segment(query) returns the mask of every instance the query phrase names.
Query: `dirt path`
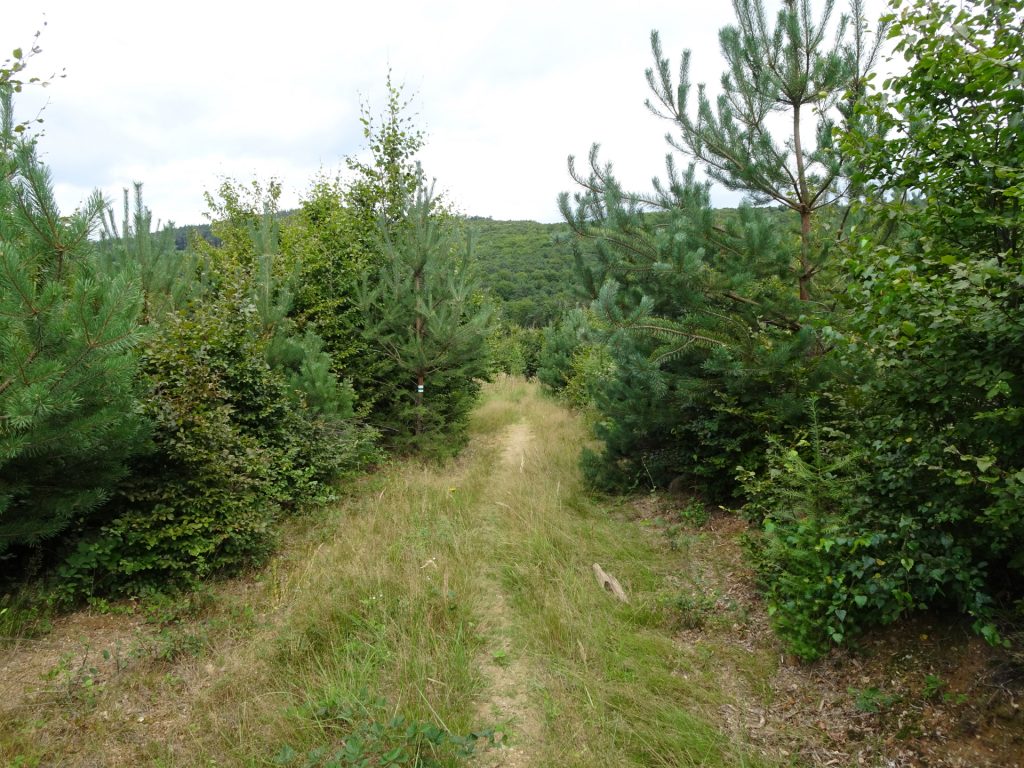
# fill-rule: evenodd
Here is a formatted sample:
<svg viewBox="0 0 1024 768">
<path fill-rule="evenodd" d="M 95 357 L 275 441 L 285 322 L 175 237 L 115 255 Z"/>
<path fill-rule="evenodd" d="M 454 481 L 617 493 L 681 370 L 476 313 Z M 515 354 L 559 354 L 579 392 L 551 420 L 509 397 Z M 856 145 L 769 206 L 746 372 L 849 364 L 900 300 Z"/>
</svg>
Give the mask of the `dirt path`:
<svg viewBox="0 0 1024 768">
<path fill-rule="evenodd" d="M 582 486 L 576 457 L 584 433 L 577 417 L 520 381 L 494 385 L 477 413 L 472 440 L 460 457 L 448 466 L 399 464 L 320 519 L 258 572 L 207 587 L 203 606 L 156 621 L 128 605 L 102 616 L 86 612 L 63 618 L 45 639 L 6 650 L 1 692 L 0 764 L 86 766 L 278 764 L 288 766 L 328 764 L 310 754 L 337 754 L 354 728 L 365 736 L 398 714 L 457 733 L 494 729 L 501 747 L 477 750 L 470 763 L 481 768 L 620 768 L 656 765 L 750 766 L 747 747 L 720 722 L 721 693 L 679 652 L 670 613 L 676 559 L 647 530 L 596 508 Z M 621 581 L 633 600 L 624 606 L 595 584 L 591 565 L 598 561 Z M 391 741 L 371 747 L 383 756 L 396 745 Z"/>
<path fill-rule="evenodd" d="M 502 470 L 507 472 L 517 470 L 521 475 L 524 470 L 527 449 L 533 439 L 533 435 L 528 425 L 524 423 L 517 423 L 508 429 L 503 438 L 502 458 L 503 458 Z"/>
<path fill-rule="evenodd" d="M 536 764 L 536 746 L 542 738 L 543 731 L 541 718 L 529 696 L 530 682 L 537 676 L 527 659 L 515 651 L 511 637 L 513 617 L 508 601 L 498 580 L 489 574 L 486 578 L 486 592 L 489 598 L 481 610 L 483 620 L 480 628 L 490 639 L 479 663 L 484 676 L 489 682 L 489 690 L 477 709 L 481 721 L 497 723 L 504 730 L 502 748 L 481 753 L 477 763 L 485 768 L 522 768 Z M 491 490 L 481 504 L 481 516 L 489 533 L 493 534 L 500 526 L 500 518 L 510 507 L 501 499 L 508 488 L 522 482 L 527 454 L 534 435 L 526 423 L 516 423 L 502 435 L 500 462 L 489 486 Z"/>
</svg>

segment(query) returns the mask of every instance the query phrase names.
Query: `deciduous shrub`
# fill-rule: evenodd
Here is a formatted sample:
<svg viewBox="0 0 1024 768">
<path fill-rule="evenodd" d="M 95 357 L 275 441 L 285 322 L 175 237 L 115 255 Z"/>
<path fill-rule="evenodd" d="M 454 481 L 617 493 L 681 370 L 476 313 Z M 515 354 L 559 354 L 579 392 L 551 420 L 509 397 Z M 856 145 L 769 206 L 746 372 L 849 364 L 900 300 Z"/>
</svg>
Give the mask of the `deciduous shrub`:
<svg viewBox="0 0 1024 768">
<path fill-rule="evenodd" d="M 147 389 L 143 412 L 153 425 L 153 446 L 148 455 L 134 462 L 131 476 L 107 510 L 107 522 L 81 542 L 60 573 L 66 592 L 87 594 L 189 584 L 213 571 L 241 567 L 266 555 L 273 543 L 273 525 L 290 490 L 302 490 L 309 479 L 295 475 L 298 445 L 288 446 L 288 426 L 294 426 L 284 381 L 270 370 L 260 344 L 255 307 L 236 294 L 232 300 L 201 303 L 166 318 L 158 336 L 148 344 L 143 357 L 143 374 Z"/>
</svg>

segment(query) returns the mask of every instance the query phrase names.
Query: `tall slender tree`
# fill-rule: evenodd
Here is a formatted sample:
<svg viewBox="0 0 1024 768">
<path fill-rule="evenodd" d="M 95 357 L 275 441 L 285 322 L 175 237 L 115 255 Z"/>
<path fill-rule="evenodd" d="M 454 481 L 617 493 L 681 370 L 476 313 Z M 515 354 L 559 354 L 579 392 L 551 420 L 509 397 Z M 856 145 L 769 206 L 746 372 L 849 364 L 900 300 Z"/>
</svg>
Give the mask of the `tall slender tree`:
<svg viewBox="0 0 1024 768">
<path fill-rule="evenodd" d="M 394 84 L 390 70 L 386 78 L 387 104 L 382 114 L 375 117 L 368 103 L 362 106 L 360 119 L 370 156 L 367 162 L 350 156 L 346 161 L 347 168 L 355 174 L 345 193 L 346 203 L 374 228 L 381 217 L 389 227 L 401 220 L 406 211 L 406 199 L 415 193 L 420 181 L 415 157 L 426 141 L 423 131 L 415 127 L 414 116 L 409 114 L 410 100 L 405 97 L 403 86 Z"/>
<path fill-rule="evenodd" d="M 675 83 L 657 31 L 650 37 L 656 66 L 645 73 L 654 97 L 646 105 L 655 115 L 672 121 L 679 134 L 665 136 L 671 147 L 694 159 L 710 178 L 729 189 L 743 191 L 754 205 L 777 204 L 800 215 L 800 250 L 796 272 L 800 299 L 810 300 L 812 280 L 820 270 L 831 244 L 829 237 L 816 244 L 811 228 L 815 214 L 845 200 L 850 187 L 842 156 L 833 137 L 837 123 L 847 123 L 854 118 L 854 105 L 863 95 L 865 79 L 876 61 L 885 25 L 880 25 L 872 43 L 867 33 L 862 0 L 850 0 L 850 14 L 839 15 L 831 42 L 829 36 L 835 1 L 827 0 L 816 20 L 809 0 L 784 0 L 772 28 L 762 0 L 732 0 L 737 24 L 724 27 L 718 37 L 727 68 L 721 79 L 722 92 L 713 107 L 703 84 L 698 86 L 696 116 L 689 114 L 689 51 L 684 51 Z M 769 121 L 773 114 L 781 114 L 787 127 L 782 142 Z"/>
<path fill-rule="evenodd" d="M 334 361 L 334 373 L 351 381 L 357 395 L 359 412 L 364 416 L 374 411 L 381 392 L 381 380 L 386 378 L 379 355 L 367 347 L 362 329 L 364 322 L 357 297 L 359 285 L 386 261 L 380 238 L 380 222 L 391 229 L 402 224 L 407 198 L 414 194 L 419 176 L 415 156 L 424 144 L 424 133 L 416 127 L 402 86 L 394 83 L 389 71 L 386 82 L 386 107 L 376 115 L 368 102 L 362 105 L 360 120 L 366 145 L 364 155 L 345 159 L 350 176 L 346 179 L 322 177 L 315 181 L 297 216 L 285 226 L 282 236 L 284 252 L 299 272 L 293 313 L 301 325 L 312 324 Z"/>
<path fill-rule="evenodd" d="M 368 347 L 391 363 L 381 384 L 385 392 L 376 420 L 395 443 L 444 451 L 452 438 L 459 440 L 479 386 L 479 380 L 487 375 L 486 340 L 489 329 L 489 314 L 478 299 L 478 284 L 472 269 L 470 242 L 459 244 L 453 219 L 438 208 L 432 189 L 421 183 L 394 224 L 382 224 L 385 263 L 373 283 L 368 282 L 361 296 L 361 309 L 366 321 L 364 335 Z"/>
</svg>

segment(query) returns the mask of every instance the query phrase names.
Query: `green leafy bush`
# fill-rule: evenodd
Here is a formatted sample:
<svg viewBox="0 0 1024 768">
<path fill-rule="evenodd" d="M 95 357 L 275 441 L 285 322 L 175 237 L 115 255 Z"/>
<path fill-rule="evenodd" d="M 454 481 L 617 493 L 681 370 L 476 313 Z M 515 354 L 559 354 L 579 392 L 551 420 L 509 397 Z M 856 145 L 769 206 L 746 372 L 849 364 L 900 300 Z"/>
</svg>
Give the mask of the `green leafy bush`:
<svg viewBox="0 0 1024 768">
<path fill-rule="evenodd" d="M 572 375 L 574 353 L 584 340 L 587 324 L 586 312 L 575 308 L 564 314 L 558 322 L 544 328 L 537 364 L 537 379 L 555 393 L 564 390 Z"/>
<path fill-rule="evenodd" d="M 766 466 L 759 472 L 741 468 L 738 475 L 748 502 L 743 511 L 762 527 L 748 541 L 773 624 L 793 652 L 805 659 L 817 658 L 833 644 L 840 644 L 866 627 L 894 620 L 912 603 L 906 571 L 898 557 L 899 541 L 888 533 L 877 531 L 862 516 L 849 514 L 860 470 L 855 458 L 846 454 L 845 435 L 820 429 L 816 427 L 790 447 L 776 443 L 768 452 Z"/>
<path fill-rule="evenodd" d="M 351 392 L 337 383 L 315 337 L 289 338 L 287 324 L 271 325 L 245 278 L 239 285 L 225 284 L 220 291 L 163 318 L 143 355 L 143 377 L 148 391 L 143 411 L 153 426 L 151 451 L 134 462 L 131 475 L 107 510 L 104 524 L 81 541 L 60 572 L 64 593 L 74 595 L 191 585 L 209 573 L 236 569 L 262 560 L 273 548 L 276 522 L 285 514 L 333 499 L 333 481 L 375 457 L 374 435 L 351 420 Z"/>
<path fill-rule="evenodd" d="M 611 378 L 616 374 L 616 363 L 606 348 L 600 345 L 586 343 L 577 347 L 572 354 L 570 371 L 563 394 L 566 401 L 575 408 L 584 409 L 591 407 L 594 402 L 595 394 Z"/>
<path fill-rule="evenodd" d="M 497 322 L 493 326 L 487 340 L 488 352 L 491 373 L 502 373 L 532 378 L 537 374 L 538 360 L 540 352 L 542 332 L 540 329 L 526 328 L 507 322 Z"/>
<path fill-rule="evenodd" d="M 238 295 L 231 301 L 205 302 L 167 318 L 143 355 L 143 373 L 148 390 L 143 411 L 153 424 L 153 448 L 148 455 L 136 461 L 131 476 L 109 508 L 106 525 L 80 543 L 60 573 L 65 591 L 74 594 L 190 584 L 216 570 L 240 567 L 265 557 L 273 543 L 273 525 L 290 490 L 301 489 L 311 478 L 294 476 L 300 447 L 286 444 L 287 427 L 294 424 L 283 380 L 272 373 L 264 358 L 255 308 Z"/>
<path fill-rule="evenodd" d="M 496 323 L 488 336 L 487 341 L 489 368 L 492 374 L 501 373 L 520 376 L 526 375 L 526 354 L 515 326 L 510 326 L 504 323 Z"/>
<path fill-rule="evenodd" d="M 885 83 L 886 92 L 864 102 L 860 116 L 881 131 L 851 131 L 843 141 L 857 172 L 854 181 L 872 192 L 859 206 L 870 223 L 848 241 L 851 323 L 842 351 L 845 361 L 861 369 L 861 382 L 846 394 L 850 409 L 841 415 L 852 437 L 846 451 L 860 454 L 862 470 L 840 528 L 856 542 L 868 537 L 874 562 L 863 572 L 849 573 L 844 585 L 854 594 L 874 583 L 882 586 L 878 600 L 868 596 L 873 611 L 862 623 L 889 622 L 906 611 L 928 607 L 954 608 L 972 619 L 976 630 L 994 642 L 996 601 L 1019 596 L 1024 572 L 1024 436 L 1020 428 L 1024 407 L 1024 335 L 1020 201 L 1024 191 L 1024 144 L 1020 116 L 1024 103 L 1019 81 L 1024 45 L 1018 9 L 996 0 L 973 0 L 956 6 L 924 0 L 909 2 L 894 1 L 892 35 L 910 68 Z M 859 548 L 843 558 L 851 563 L 867 556 Z M 938 113 L 943 120 L 922 119 Z"/>
</svg>

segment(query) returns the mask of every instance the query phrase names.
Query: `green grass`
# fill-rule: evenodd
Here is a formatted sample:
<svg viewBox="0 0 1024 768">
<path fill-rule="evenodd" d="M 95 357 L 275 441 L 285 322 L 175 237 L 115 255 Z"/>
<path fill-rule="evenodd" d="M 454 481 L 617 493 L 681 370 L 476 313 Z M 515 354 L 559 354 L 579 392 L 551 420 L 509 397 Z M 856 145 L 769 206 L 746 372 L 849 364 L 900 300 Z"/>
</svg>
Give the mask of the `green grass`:
<svg viewBox="0 0 1024 768">
<path fill-rule="evenodd" d="M 492 524 L 497 543 L 490 561 L 514 609 L 515 640 L 534 660 L 538 697 L 545 713 L 545 738 L 537 753 L 536 765 L 585 766 L 753 765 L 759 763 L 716 725 L 718 707 L 726 700 L 710 679 L 695 683 L 695 669 L 670 632 L 675 616 L 670 594 L 679 567 L 666 546 L 635 523 L 610 514 L 582 488 L 577 468 L 578 447 L 584 438 L 577 420 L 556 405 L 535 397 L 519 412 L 534 434 L 521 473 L 507 474 L 492 486 L 491 495 L 510 511 Z M 622 605 L 598 587 L 590 568 L 595 561 L 624 584 L 632 602 Z"/>
<path fill-rule="evenodd" d="M 498 730 L 527 766 L 754 766 L 764 764 L 734 734 L 724 731 L 719 710 L 735 693 L 722 685 L 721 666 L 728 665 L 741 686 L 758 688 L 757 669 L 771 666 L 763 657 L 752 661 L 714 634 L 703 648 L 678 642 L 679 602 L 690 547 L 671 549 L 665 538 L 626 518 L 615 504 L 591 496 L 582 485 L 576 461 L 585 434 L 579 419 L 520 380 L 504 378 L 488 387 L 473 421 L 469 447 L 448 465 L 405 463 L 366 481 L 334 510 L 296 524 L 276 560 L 245 583 L 218 585 L 198 616 L 180 618 L 180 631 L 200 623 L 209 628 L 202 647 L 178 658 L 137 664 L 99 689 L 88 707 L 52 700 L 30 718 L 0 726 L 0 763 L 27 754 L 43 763 L 171 766 L 300 764 L 315 750 L 337 751 L 354 739 L 379 740 L 380 753 L 395 747 L 410 723 L 422 732 L 462 735 Z M 155 728 L 146 736 L 133 726 L 106 722 L 125 699 L 151 702 Z M 427 743 L 419 765 L 466 765 L 457 743 Z M 590 568 L 596 561 L 621 581 L 631 600 L 623 605 L 599 587 Z M 498 765 L 497 753 L 484 751 L 476 765 Z"/>
</svg>

